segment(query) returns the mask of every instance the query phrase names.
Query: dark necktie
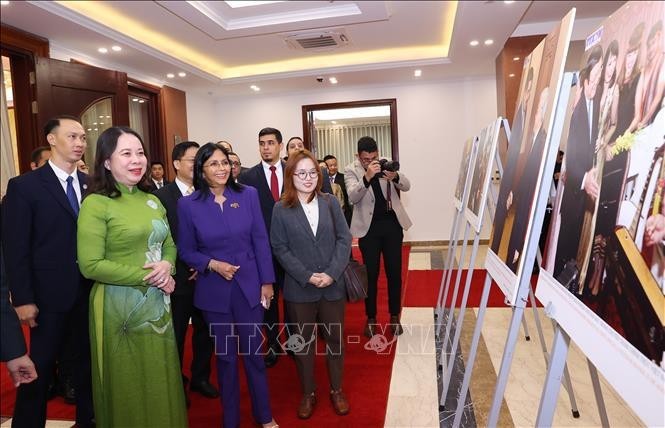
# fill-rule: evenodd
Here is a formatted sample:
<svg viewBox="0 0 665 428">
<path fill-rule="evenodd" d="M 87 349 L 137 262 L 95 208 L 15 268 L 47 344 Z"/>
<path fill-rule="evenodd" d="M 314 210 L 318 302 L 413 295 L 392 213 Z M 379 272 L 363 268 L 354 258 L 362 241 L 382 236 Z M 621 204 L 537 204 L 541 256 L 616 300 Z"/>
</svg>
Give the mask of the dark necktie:
<svg viewBox="0 0 665 428">
<path fill-rule="evenodd" d="M 274 200 L 276 203 L 279 199 L 279 187 L 278 180 L 275 170 L 276 172 L 276 168 L 274 165 L 269 167 L 270 171 L 271 169 L 270 189 Z"/>
<path fill-rule="evenodd" d="M 73 176 L 68 176 L 66 180 L 67 182 L 66 193 L 69 203 L 73 210 L 76 216 L 79 212 L 79 204 L 77 196 L 73 186 Z"/>
</svg>

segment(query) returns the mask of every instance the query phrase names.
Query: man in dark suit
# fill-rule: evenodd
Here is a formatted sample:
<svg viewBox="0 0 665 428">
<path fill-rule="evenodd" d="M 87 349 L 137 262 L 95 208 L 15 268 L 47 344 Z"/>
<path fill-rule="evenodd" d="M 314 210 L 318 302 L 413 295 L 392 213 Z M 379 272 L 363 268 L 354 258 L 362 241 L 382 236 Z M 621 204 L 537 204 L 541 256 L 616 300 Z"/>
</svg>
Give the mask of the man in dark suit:
<svg viewBox="0 0 665 428">
<path fill-rule="evenodd" d="M 528 70 L 522 98 L 518 105 L 512 125 L 506 164 L 504 166 L 502 179 L 493 224 L 494 228 L 492 234 L 491 248 L 494 253 L 498 255 L 500 245 L 506 218 L 510 204 L 509 195 L 512 190 L 514 180 L 516 172 L 517 164 L 520 152 L 524 125 L 533 87 L 533 69 L 531 66 Z"/>
<path fill-rule="evenodd" d="M 15 427 L 45 426 L 47 388 L 58 352 L 67 334 L 74 334 L 76 347 L 76 360 L 74 378 L 76 393 L 76 422 L 78 426 L 91 426 L 93 419 L 90 366 L 90 347 L 88 331 L 88 300 L 91 284 L 81 276 L 77 263 L 77 219 L 81 198 L 87 187 L 87 176 L 76 169 L 76 164 L 85 152 L 86 145 L 85 132 L 79 120 L 70 116 L 59 116 L 47 122 L 44 129 L 52 154 L 48 163 L 33 171 L 9 180 L 2 215 L 3 249 L 7 264 L 7 276 L 13 304 L 21 322 L 30 326 L 30 355 L 40 376 L 36 381 L 18 388 L 12 423 Z"/>
<path fill-rule="evenodd" d="M 185 339 L 188 325 L 191 317 L 193 330 L 192 337 L 192 345 L 193 357 L 191 365 L 191 380 L 189 384 L 190 390 L 198 392 L 208 398 L 219 398 L 219 391 L 209 382 L 210 372 L 210 363 L 213 351 L 213 342 L 200 310 L 194 307 L 193 300 L 196 275 L 193 270 L 178 257 L 176 261 L 175 290 L 171 295 L 171 305 L 174 329 L 181 365 L 183 361 Z M 165 207 L 172 236 L 177 246 L 178 230 L 177 202 L 181 197 L 193 193 L 193 167 L 199 144 L 192 141 L 185 141 L 174 146 L 172 153 L 173 165 L 176 172 L 175 181 L 154 192 Z M 183 374 L 183 383 L 186 387 L 188 382 L 187 378 Z"/>
<path fill-rule="evenodd" d="M 4 259 L 0 246 L 0 309 L 2 321 L 0 325 L 0 361 L 5 362 L 13 382 L 16 387 L 23 383 L 29 383 L 36 379 L 37 375 L 34 364 L 27 354 L 23 333 L 16 313 L 9 301 L 9 291 L 4 266 Z"/>
<path fill-rule="evenodd" d="M 275 204 L 280 198 L 283 188 L 285 163 L 280 158 L 280 153 L 283 145 L 281 132 L 277 129 L 268 127 L 261 130 L 258 135 L 259 147 L 261 162 L 240 175 L 239 182 L 257 188 L 263 218 L 269 235 L 273 209 Z M 275 365 L 282 350 L 279 340 L 279 316 L 278 303 L 269 306 L 265 313 L 264 320 L 267 327 L 266 335 L 269 349 L 265 359 L 266 366 L 271 367 Z M 275 270 L 276 283 L 274 287 L 275 298 L 277 303 L 284 277 L 284 270 L 273 256 L 273 262 Z"/>
<path fill-rule="evenodd" d="M 160 161 L 151 161 L 151 168 L 150 181 L 152 188 L 153 186 L 153 191 L 160 189 L 170 183 L 165 177 L 165 171 L 163 163 Z"/>
<path fill-rule="evenodd" d="M 532 132 L 528 132 L 526 145 L 527 151 L 527 156 L 523 171 L 520 177 L 514 197 L 508 197 L 515 203 L 515 216 L 509 242 L 506 264 L 512 271 L 516 273 L 526 242 L 526 232 L 530 217 L 531 205 L 535 197 L 535 188 L 546 139 L 546 131 L 544 127 L 544 120 L 549 98 L 549 88 L 545 87 L 540 94 Z"/>
<path fill-rule="evenodd" d="M 581 87 L 581 95 L 574 108 L 570 121 L 568 139 L 566 147 L 564 182 L 565 186 L 560 209 L 561 220 L 554 272 L 556 278 L 562 271 L 566 263 L 577 260 L 577 256 L 585 210 L 588 205 L 592 205 L 599 192 L 594 164 L 595 150 L 595 145 L 597 137 L 599 108 L 598 104 L 599 94 L 598 87 L 602 72 L 602 59 L 603 53 L 600 45 L 596 45 L 590 51 L 584 69 L 580 71 L 579 80 Z"/>
<path fill-rule="evenodd" d="M 337 184 L 341 187 L 343 195 L 344 201 L 344 215 L 348 225 L 350 226 L 353 211 L 352 207 L 349 202 L 345 183 L 344 174 L 338 171 L 338 165 L 336 157 L 330 154 L 324 157 L 324 162 L 326 163 L 331 183 Z"/>
</svg>

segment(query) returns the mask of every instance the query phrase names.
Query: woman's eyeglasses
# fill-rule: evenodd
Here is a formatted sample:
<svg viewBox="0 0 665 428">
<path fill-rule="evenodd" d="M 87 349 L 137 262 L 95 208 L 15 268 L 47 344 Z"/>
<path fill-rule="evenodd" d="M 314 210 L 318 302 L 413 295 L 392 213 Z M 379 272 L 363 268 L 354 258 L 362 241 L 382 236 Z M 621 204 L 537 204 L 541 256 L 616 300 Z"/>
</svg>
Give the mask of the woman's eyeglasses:
<svg viewBox="0 0 665 428">
<path fill-rule="evenodd" d="M 305 180 L 308 176 L 313 179 L 318 177 L 318 172 L 317 170 L 313 170 L 307 171 L 301 170 L 296 172 L 293 174 L 302 180 Z"/>
<path fill-rule="evenodd" d="M 208 167 L 214 169 L 227 168 L 231 165 L 230 164 L 227 160 L 222 160 L 224 161 L 213 161 L 206 165 L 204 165 L 204 167 Z"/>
</svg>

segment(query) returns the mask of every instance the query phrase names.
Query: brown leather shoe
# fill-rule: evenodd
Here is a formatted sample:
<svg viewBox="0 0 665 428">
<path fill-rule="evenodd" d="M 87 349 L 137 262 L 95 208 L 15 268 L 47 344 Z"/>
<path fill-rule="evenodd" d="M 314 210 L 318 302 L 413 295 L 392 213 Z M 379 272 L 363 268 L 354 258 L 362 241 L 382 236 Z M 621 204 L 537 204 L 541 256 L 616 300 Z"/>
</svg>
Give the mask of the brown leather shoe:
<svg viewBox="0 0 665 428">
<path fill-rule="evenodd" d="M 364 335 L 368 338 L 372 338 L 376 331 L 377 327 L 377 323 L 376 318 L 368 318 L 367 321 L 366 325 L 364 329 Z"/>
<path fill-rule="evenodd" d="M 336 391 L 331 391 L 330 395 L 330 399 L 334 410 L 337 415 L 343 416 L 348 414 L 350 409 L 348 401 L 345 396 L 342 390 L 340 389 Z"/>
<path fill-rule="evenodd" d="M 311 393 L 312 394 L 305 394 L 301 400 L 298 410 L 297 414 L 299 419 L 307 419 L 311 417 L 317 400 L 315 394 Z"/>
<path fill-rule="evenodd" d="M 395 336 L 399 336 L 403 333 L 403 329 L 400 322 L 399 318 L 400 317 L 395 315 L 391 315 L 390 320 L 390 324 L 392 331 Z"/>
</svg>

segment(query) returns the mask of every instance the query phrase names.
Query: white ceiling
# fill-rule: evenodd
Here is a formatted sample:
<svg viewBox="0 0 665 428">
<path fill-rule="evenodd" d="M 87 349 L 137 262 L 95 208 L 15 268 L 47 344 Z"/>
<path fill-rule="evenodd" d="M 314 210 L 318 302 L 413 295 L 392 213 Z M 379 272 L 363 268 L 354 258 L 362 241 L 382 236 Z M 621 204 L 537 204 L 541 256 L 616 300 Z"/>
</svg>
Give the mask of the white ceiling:
<svg viewBox="0 0 665 428">
<path fill-rule="evenodd" d="M 341 86 L 380 84 L 400 84 L 416 80 L 432 80 L 494 74 L 494 61 L 506 40 L 512 36 L 547 33 L 573 6 L 577 6 L 576 38 L 584 38 L 603 19 L 620 7 L 623 1 L 518 1 L 507 4 L 501 1 L 290 1 L 233 8 L 223 1 L 80 1 L 76 2 L 13 1 L 3 7 L 0 22 L 49 39 L 52 57 L 65 60 L 72 58 L 97 66 L 124 71 L 131 77 L 156 85 L 167 85 L 186 90 L 218 96 L 253 95 L 290 91 L 324 90 L 331 86 L 327 78 L 334 75 Z M 334 31 L 342 33 L 349 40 L 346 45 L 325 51 L 307 51 L 292 49 L 284 39 L 289 36 Z M 468 43 L 475 38 L 481 44 L 473 49 Z M 112 45 L 122 46 L 122 52 L 110 51 Z M 110 53 L 102 54 L 96 50 L 100 47 L 107 47 Z M 412 73 L 418 67 L 423 75 L 417 79 Z M 483 40 L 494 39 L 494 45 L 484 46 Z M 260 92 L 251 91 L 250 85 L 260 86 Z M 166 73 L 176 73 L 175 79 L 166 78 Z M 187 77 L 177 77 L 178 71 L 187 73 Z M 317 80 L 318 75 L 325 78 L 321 84 Z"/>
</svg>

